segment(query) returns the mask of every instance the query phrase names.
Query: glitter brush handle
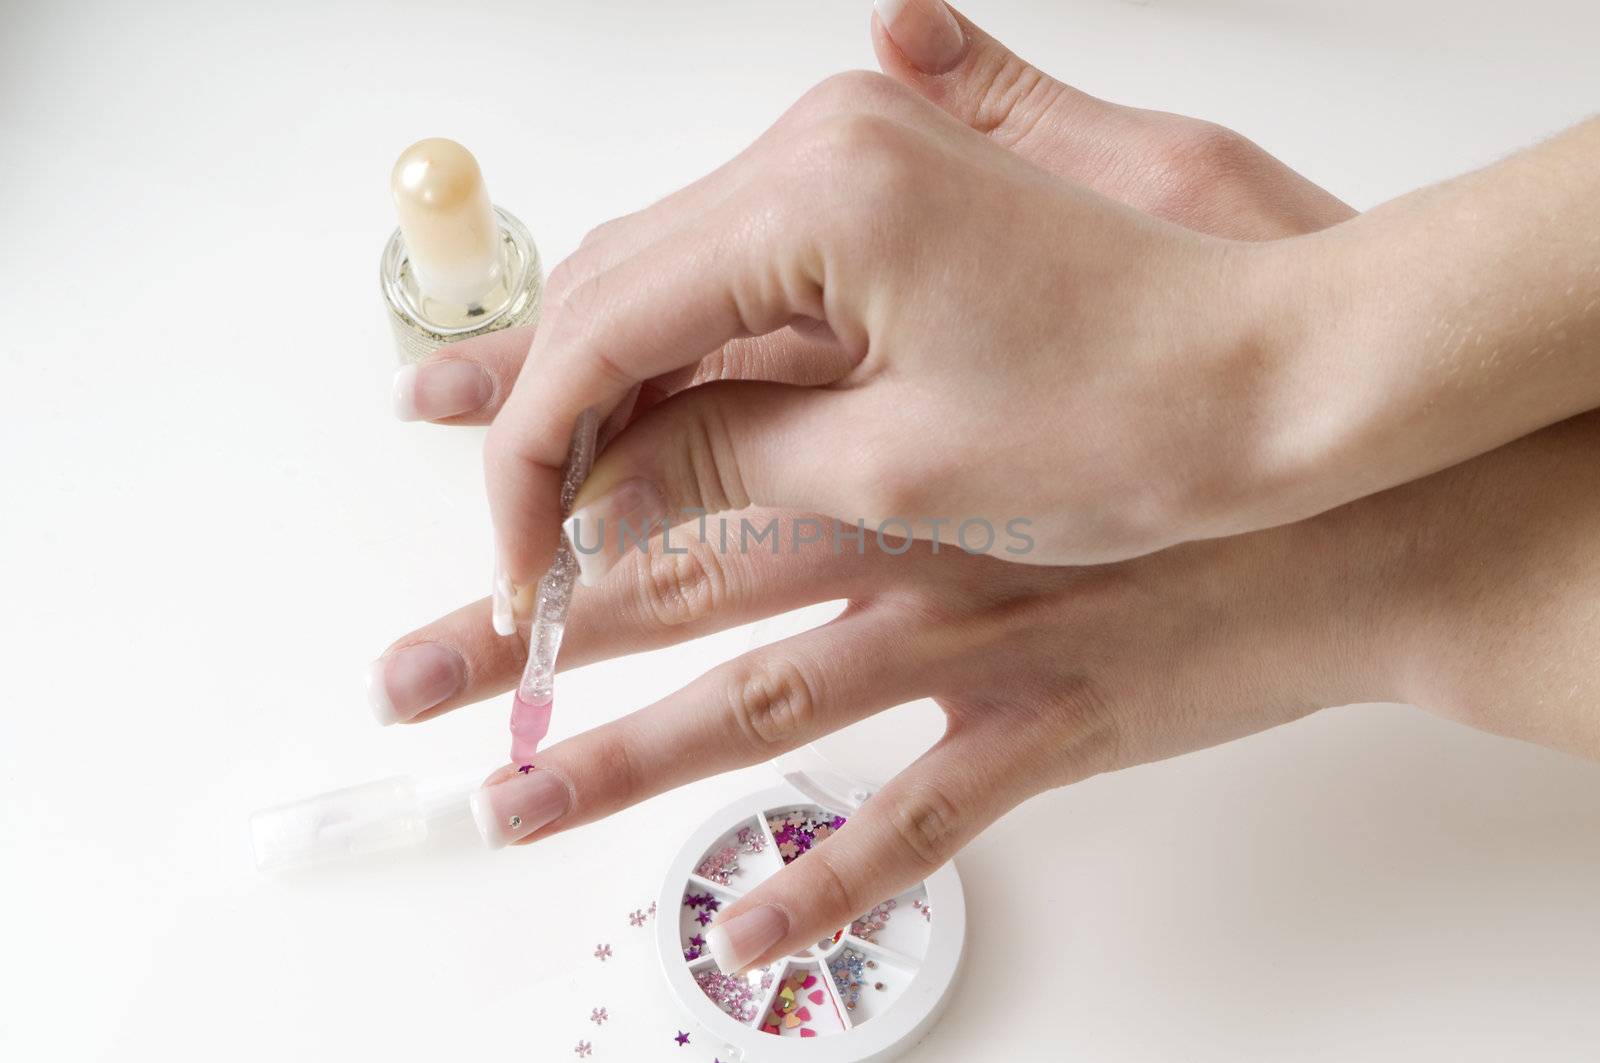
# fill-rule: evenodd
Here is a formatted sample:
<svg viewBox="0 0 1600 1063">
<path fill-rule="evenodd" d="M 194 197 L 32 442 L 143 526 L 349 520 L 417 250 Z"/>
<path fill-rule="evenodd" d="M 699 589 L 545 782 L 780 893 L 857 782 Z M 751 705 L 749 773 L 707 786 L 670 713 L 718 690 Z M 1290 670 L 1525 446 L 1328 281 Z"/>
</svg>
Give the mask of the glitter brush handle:
<svg viewBox="0 0 1600 1063">
<path fill-rule="evenodd" d="M 560 537 L 554 561 L 538 584 L 533 609 L 529 657 L 517 690 L 512 715 L 513 759 L 523 759 L 534 750 L 547 729 L 553 694 L 555 669 L 578 572 L 577 559 L 564 534 Z M 583 412 L 575 426 L 564 471 L 560 497 L 561 517 L 569 516 L 575 497 L 590 472 L 595 454 L 599 416 L 592 410 Z"/>
</svg>

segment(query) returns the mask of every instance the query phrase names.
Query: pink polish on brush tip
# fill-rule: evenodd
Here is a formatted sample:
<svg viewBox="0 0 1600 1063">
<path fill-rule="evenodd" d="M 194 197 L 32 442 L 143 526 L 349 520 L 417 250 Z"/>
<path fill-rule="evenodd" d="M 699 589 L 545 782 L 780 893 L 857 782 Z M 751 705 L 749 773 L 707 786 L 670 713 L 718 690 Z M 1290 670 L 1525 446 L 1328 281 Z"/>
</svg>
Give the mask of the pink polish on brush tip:
<svg viewBox="0 0 1600 1063">
<path fill-rule="evenodd" d="M 520 691 L 514 696 L 509 728 L 512 734 L 511 761 L 519 764 L 531 761 L 548 732 L 553 708 L 553 697 L 530 701 L 525 699 Z"/>
</svg>

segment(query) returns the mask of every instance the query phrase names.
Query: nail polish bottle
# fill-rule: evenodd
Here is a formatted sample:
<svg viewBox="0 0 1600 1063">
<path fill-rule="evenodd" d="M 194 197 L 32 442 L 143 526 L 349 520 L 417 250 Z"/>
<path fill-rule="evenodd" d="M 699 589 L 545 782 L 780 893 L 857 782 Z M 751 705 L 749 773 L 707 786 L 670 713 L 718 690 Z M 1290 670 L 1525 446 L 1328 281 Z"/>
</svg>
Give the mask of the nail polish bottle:
<svg viewBox="0 0 1600 1063">
<path fill-rule="evenodd" d="M 540 308 L 543 278 L 538 251 L 526 227 L 510 213 L 492 205 L 477 161 L 462 145 L 444 138 L 428 138 L 410 146 L 396 161 L 389 186 L 400 224 L 386 244 L 380 263 L 380 284 L 402 364 L 418 362 L 444 344 L 499 329 L 535 323 Z"/>
</svg>

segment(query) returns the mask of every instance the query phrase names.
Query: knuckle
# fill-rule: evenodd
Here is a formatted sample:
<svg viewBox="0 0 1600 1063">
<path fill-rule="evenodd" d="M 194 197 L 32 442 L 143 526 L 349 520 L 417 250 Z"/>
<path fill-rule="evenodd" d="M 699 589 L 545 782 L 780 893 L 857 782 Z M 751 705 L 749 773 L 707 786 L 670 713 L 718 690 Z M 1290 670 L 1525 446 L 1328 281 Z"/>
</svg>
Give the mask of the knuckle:
<svg viewBox="0 0 1600 1063">
<path fill-rule="evenodd" d="M 924 489 L 909 477 L 906 470 L 916 466 L 906 464 L 894 455 L 891 447 L 880 445 L 861 449 L 854 469 L 859 505 L 868 516 L 881 521 L 896 518 L 909 521 L 914 524 L 925 515 L 921 510 Z"/>
<path fill-rule="evenodd" d="M 910 193 L 916 178 L 916 136 L 905 126 L 876 113 L 855 111 L 834 116 L 819 122 L 796 146 L 799 158 L 790 162 L 801 172 L 809 173 L 830 195 L 830 202 L 862 205 L 874 210 L 893 204 L 911 201 Z"/>
<path fill-rule="evenodd" d="M 1226 198 L 1229 189 L 1249 181 L 1262 161 L 1262 152 L 1252 141 L 1228 128 L 1209 122 L 1189 122 L 1157 151 L 1157 187 L 1161 189 L 1153 206 L 1156 213 L 1181 218 L 1205 211 L 1208 203 Z"/>
<path fill-rule="evenodd" d="M 726 416 L 725 401 L 737 401 L 738 392 L 713 383 L 698 387 L 697 401 L 675 405 L 663 415 L 677 417 L 671 435 L 679 449 L 676 461 L 670 463 L 669 475 L 678 478 L 678 498 L 697 499 L 709 513 L 745 508 L 751 501 L 740 471 L 741 465 Z"/>
<path fill-rule="evenodd" d="M 812 875 L 804 894 L 811 900 L 810 909 L 817 918 L 835 922 L 851 919 L 870 908 L 877 900 L 862 897 L 860 890 L 851 884 L 852 880 L 838 868 L 826 846 L 809 851 L 803 865 Z"/>
<path fill-rule="evenodd" d="M 792 111 L 798 116 L 818 117 L 871 106 L 902 95 L 903 87 L 887 76 L 877 72 L 862 70 L 852 70 L 831 75 L 810 89 L 802 96 Z"/>
<path fill-rule="evenodd" d="M 585 816 L 630 806 L 647 797 L 644 778 L 630 735 L 622 728 L 604 727 L 591 733 L 582 778 L 603 780 L 603 787 L 574 787 L 581 811 Z"/>
<path fill-rule="evenodd" d="M 581 355 L 581 361 L 592 365 L 608 383 L 623 390 L 635 383 L 612 356 L 610 347 L 599 339 L 601 330 L 608 320 L 605 310 L 609 303 L 603 272 L 577 281 L 569 281 L 558 302 L 554 303 L 540 327 L 548 330 L 550 345 L 574 351 Z"/>
<path fill-rule="evenodd" d="M 818 704 L 814 689 L 802 668 L 791 659 L 772 656 L 763 659 L 734 677 L 729 690 L 729 709 L 735 725 L 753 751 L 764 756 L 790 748 L 812 732 Z"/>
<path fill-rule="evenodd" d="M 545 284 L 544 297 L 546 305 L 552 309 L 562 304 L 579 279 L 580 271 L 573 258 L 567 258 L 556 265 L 549 275 Z"/>
<path fill-rule="evenodd" d="M 930 873 L 945 863 L 953 852 L 958 836 L 960 817 L 954 803 L 934 786 L 920 785 L 896 802 L 890 813 L 890 823 L 900 846 L 918 872 L 925 874 Z"/>
<path fill-rule="evenodd" d="M 1170 152 L 1169 162 L 1200 173 L 1212 175 L 1239 173 L 1249 168 L 1255 161 L 1259 151 L 1253 143 L 1242 135 L 1226 127 L 1211 122 L 1198 122 L 1175 140 Z"/>
<path fill-rule="evenodd" d="M 625 225 L 632 215 L 627 215 L 602 222 L 588 230 L 580 241 L 579 249 L 585 251 L 591 251 L 606 242 Z"/>
<path fill-rule="evenodd" d="M 728 575 L 717 552 L 708 544 L 696 541 L 668 552 L 642 552 L 637 555 L 637 584 L 641 598 L 640 607 L 647 624 L 663 628 L 677 628 L 701 623 L 722 610 L 727 597 Z"/>
<path fill-rule="evenodd" d="M 981 91 L 978 95 L 969 123 L 978 131 L 994 137 L 1003 144 L 1014 145 L 1028 135 L 1061 99 L 1065 87 L 1012 53 L 1006 52 L 994 60 L 992 67 L 980 75 Z"/>
</svg>

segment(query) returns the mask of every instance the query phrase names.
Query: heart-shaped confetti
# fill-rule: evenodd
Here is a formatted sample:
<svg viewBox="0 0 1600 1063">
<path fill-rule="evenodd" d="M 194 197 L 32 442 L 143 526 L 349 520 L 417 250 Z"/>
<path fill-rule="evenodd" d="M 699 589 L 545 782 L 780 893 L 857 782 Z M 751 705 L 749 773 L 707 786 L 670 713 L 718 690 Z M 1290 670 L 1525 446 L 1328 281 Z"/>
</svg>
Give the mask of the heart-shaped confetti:
<svg viewBox="0 0 1600 1063">
<path fill-rule="evenodd" d="M 811 1014 L 808 1008 L 802 1007 L 793 1014 L 800 1021 L 811 1022 Z"/>
<path fill-rule="evenodd" d="M 808 1027 L 800 1029 L 799 1036 L 803 1038 L 808 1037 L 813 1037 L 817 1036 L 817 1031 L 811 1028 Z"/>
<path fill-rule="evenodd" d="M 784 1019 L 784 1027 L 790 1029 L 797 1027 L 801 1021 L 797 1014 L 791 1013 Z"/>
<path fill-rule="evenodd" d="M 817 980 L 815 975 L 808 975 L 801 984 L 801 988 L 808 989 L 815 985 Z"/>
<path fill-rule="evenodd" d="M 823 991 L 819 989 L 812 992 L 808 997 L 812 1004 L 821 1005 L 825 999 L 825 995 Z"/>
</svg>

